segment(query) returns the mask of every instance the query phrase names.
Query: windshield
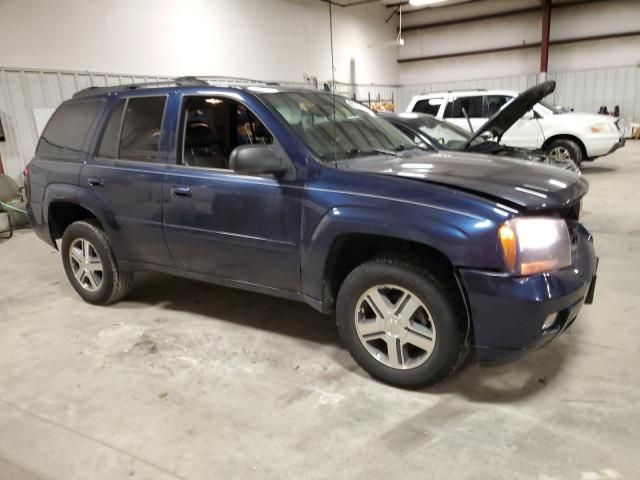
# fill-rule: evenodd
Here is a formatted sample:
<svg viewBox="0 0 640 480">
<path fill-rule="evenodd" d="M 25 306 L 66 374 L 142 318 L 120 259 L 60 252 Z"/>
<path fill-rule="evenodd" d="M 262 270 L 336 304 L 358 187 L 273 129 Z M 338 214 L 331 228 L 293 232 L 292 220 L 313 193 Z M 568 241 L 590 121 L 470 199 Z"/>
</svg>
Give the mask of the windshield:
<svg viewBox="0 0 640 480">
<path fill-rule="evenodd" d="M 552 114 L 557 114 L 564 113 L 562 109 L 555 106 L 549 104 L 543 101 L 539 101 L 538 104 L 548 110 Z"/>
<path fill-rule="evenodd" d="M 307 92 L 279 92 L 262 94 L 261 98 L 278 112 L 295 131 L 316 156 L 324 160 L 379 153 L 390 154 L 407 149 L 416 148 L 415 144 L 407 137 L 385 121 L 377 117 L 375 113 L 357 102 L 340 96 L 320 92 L 311 91 Z M 334 99 L 335 101 L 335 120 L 334 117 Z"/>
<path fill-rule="evenodd" d="M 471 134 L 465 130 L 452 124 L 438 120 L 432 117 L 425 117 L 420 119 L 418 126 L 418 130 L 425 134 L 438 144 L 448 149 L 462 149 L 471 137 Z"/>
</svg>

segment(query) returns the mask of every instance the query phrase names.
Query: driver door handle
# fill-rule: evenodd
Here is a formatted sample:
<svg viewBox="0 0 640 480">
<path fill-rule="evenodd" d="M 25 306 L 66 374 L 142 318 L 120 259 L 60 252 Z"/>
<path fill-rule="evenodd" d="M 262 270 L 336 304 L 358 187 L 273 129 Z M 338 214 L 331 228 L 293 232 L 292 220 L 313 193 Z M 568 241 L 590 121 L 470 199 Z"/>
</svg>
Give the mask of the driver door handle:
<svg viewBox="0 0 640 480">
<path fill-rule="evenodd" d="M 186 187 L 175 187 L 171 189 L 171 193 L 173 197 L 178 198 L 188 198 L 192 196 L 192 192 L 190 188 Z"/>
<path fill-rule="evenodd" d="M 87 181 L 90 186 L 103 186 L 104 182 L 105 181 L 101 178 L 95 177 L 89 177 L 87 180 Z"/>
</svg>

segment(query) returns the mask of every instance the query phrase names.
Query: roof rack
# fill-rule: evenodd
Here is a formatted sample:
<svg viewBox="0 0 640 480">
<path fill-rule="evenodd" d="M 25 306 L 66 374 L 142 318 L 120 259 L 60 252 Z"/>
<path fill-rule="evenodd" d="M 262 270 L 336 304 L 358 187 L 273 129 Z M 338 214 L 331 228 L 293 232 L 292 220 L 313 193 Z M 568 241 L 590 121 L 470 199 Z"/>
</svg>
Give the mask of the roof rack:
<svg viewBox="0 0 640 480">
<path fill-rule="evenodd" d="M 470 92 L 483 91 L 487 91 L 487 89 L 485 88 L 474 88 L 470 89 L 460 89 L 448 90 L 447 93 L 460 92 L 465 92 L 463 93 Z"/>
<path fill-rule="evenodd" d="M 72 98 L 79 98 L 99 93 L 103 94 L 126 91 L 131 90 L 135 90 L 143 88 L 179 86 L 205 86 L 210 85 L 205 81 L 192 76 L 184 76 L 182 77 L 178 77 L 172 80 L 168 80 L 155 82 L 125 84 L 106 87 L 102 87 L 92 86 L 79 91 L 74 94 Z"/>
<path fill-rule="evenodd" d="M 187 86 L 205 86 L 218 85 L 231 86 L 254 85 L 278 85 L 276 83 L 250 79 L 239 77 L 217 76 L 196 77 L 194 76 L 182 76 L 175 79 L 155 82 L 125 84 L 106 87 L 100 87 L 94 86 L 86 88 L 75 93 L 72 98 L 80 98 L 96 94 L 104 94 L 149 88 L 160 87 L 169 87 L 176 86 L 180 87 Z"/>
</svg>

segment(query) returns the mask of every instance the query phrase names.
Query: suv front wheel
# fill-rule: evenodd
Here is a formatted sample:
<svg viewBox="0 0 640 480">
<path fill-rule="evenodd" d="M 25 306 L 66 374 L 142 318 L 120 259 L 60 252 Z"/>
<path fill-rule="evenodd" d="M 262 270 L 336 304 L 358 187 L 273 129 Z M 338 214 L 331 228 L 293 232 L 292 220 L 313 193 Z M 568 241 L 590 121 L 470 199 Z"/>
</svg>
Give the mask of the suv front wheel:
<svg viewBox="0 0 640 480">
<path fill-rule="evenodd" d="M 93 304 L 104 305 L 116 302 L 125 296 L 131 289 L 133 277 L 133 273 L 120 271 L 106 235 L 97 225 L 88 221 L 78 221 L 71 224 L 65 231 L 62 238 L 61 253 L 65 272 L 71 284 L 78 294 L 86 301 Z"/>
<path fill-rule="evenodd" d="M 465 351 L 462 317 L 457 292 L 423 268 L 407 260 L 391 258 L 381 258 L 363 264 L 352 271 L 342 284 L 337 301 L 337 321 L 341 338 L 358 364 L 375 378 L 399 387 L 416 388 L 434 384 L 453 373 L 463 360 Z"/>
</svg>

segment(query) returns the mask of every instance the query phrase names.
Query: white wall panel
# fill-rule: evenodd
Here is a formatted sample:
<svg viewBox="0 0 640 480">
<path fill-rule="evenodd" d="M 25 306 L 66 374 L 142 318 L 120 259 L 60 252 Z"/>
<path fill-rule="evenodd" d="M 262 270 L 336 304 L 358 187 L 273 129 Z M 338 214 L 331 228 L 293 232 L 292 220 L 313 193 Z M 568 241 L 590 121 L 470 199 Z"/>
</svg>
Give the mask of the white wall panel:
<svg viewBox="0 0 640 480">
<path fill-rule="evenodd" d="M 0 0 L 0 43 L 3 47 L 1 66 L 121 72 L 134 75 L 156 72 L 170 76 L 193 75 L 223 75 L 274 80 L 301 81 L 304 73 L 325 79 L 331 77 L 329 5 L 317 0 L 112 0 L 106 2 L 84 0 Z M 395 83 L 397 48 L 369 48 L 370 44 L 393 40 L 397 36 L 395 21 L 384 22 L 389 12 L 381 2 L 349 8 L 333 7 L 336 80 L 351 82 L 351 60 L 355 62 L 356 83 L 378 82 Z M 98 76 L 93 83 L 100 85 L 106 80 Z"/>
</svg>

